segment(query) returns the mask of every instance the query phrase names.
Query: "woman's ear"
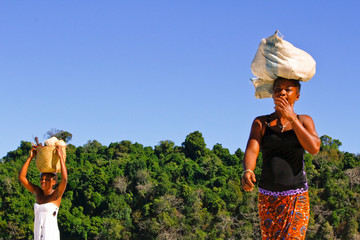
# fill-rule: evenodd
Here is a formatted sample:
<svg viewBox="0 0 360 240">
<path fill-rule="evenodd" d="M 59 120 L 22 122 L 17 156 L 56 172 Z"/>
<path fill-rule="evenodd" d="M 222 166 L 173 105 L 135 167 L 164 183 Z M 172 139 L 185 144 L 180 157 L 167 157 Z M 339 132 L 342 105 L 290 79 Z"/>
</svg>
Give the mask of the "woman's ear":
<svg viewBox="0 0 360 240">
<path fill-rule="evenodd" d="M 55 186 L 57 182 L 55 178 L 53 178 L 51 179 L 52 185 L 53 186 Z"/>
</svg>

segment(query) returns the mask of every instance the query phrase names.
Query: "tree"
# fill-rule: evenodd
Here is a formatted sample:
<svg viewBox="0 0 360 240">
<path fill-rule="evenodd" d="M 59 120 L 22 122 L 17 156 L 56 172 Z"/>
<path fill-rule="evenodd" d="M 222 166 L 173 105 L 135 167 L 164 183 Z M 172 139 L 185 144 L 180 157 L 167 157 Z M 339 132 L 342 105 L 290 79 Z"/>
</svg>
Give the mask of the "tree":
<svg viewBox="0 0 360 240">
<path fill-rule="evenodd" d="M 55 137 L 60 140 L 61 139 L 65 141 L 67 143 L 72 140 L 72 134 L 69 132 L 61 130 L 55 129 L 57 128 L 52 128 L 45 134 L 45 138 L 49 139 L 47 138 Z"/>
<path fill-rule="evenodd" d="M 185 142 L 182 143 L 183 147 L 184 146 L 186 156 L 194 160 L 200 157 L 205 155 L 206 149 L 206 144 L 204 139 L 202 135 L 203 134 L 198 131 L 196 131 L 187 135 Z"/>
<path fill-rule="evenodd" d="M 321 150 L 327 150 L 334 149 L 338 150 L 339 148 L 342 144 L 339 140 L 335 139 L 332 139 L 330 136 L 324 135 L 320 137 L 321 143 Z"/>
<path fill-rule="evenodd" d="M 228 149 L 224 148 L 223 148 L 221 144 L 217 143 L 216 146 L 215 144 L 212 151 L 220 158 L 221 158 L 224 163 L 224 164 L 229 165 L 237 165 L 239 164 L 239 160 L 237 156 L 238 155 L 231 155 Z"/>
<path fill-rule="evenodd" d="M 345 170 L 344 174 L 348 176 L 349 178 L 350 185 L 350 189 L 353 189 L 353 186 L 357 184 L 360 185 L 360 167 L 358 167 L 354 168 Z"/>
<path fill-rule="evenodd" d="M 156 146 L 155 147 L 155 154 L 159 157 L 163 157 L 169 154 L 174 151 L 174 142 L 170 141 L 171 140 L 167 140 L 165 141 L 160 141 L 160 144 Z"/>
</svg>

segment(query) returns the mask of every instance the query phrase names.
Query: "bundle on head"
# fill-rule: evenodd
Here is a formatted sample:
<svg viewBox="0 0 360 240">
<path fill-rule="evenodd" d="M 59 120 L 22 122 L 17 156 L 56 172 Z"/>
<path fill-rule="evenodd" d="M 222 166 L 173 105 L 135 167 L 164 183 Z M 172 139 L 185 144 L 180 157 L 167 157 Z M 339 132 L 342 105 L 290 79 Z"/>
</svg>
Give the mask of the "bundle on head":
<svg viewBox="0 0 360 240">
<path fill-rule="evenodd" d="M 316 67 L 316 63 L 313 58 L 309 54 L 302 50 L 293 46 L 292 44 L 284 40 L 278 36 L 278 31 L 276 31 L 274 35 L 262 40 L 259 46 L 251 65 L 251 69 L 253 73 L 257 78 L 252 79 L 256 91 L 255 94 L 256 98 L 267 98 L 272 97 L 272 89 L 274 81 L 279 77 L 292 80 L 307 81 L 311 79 L 314 76 Z"/>
</svg>

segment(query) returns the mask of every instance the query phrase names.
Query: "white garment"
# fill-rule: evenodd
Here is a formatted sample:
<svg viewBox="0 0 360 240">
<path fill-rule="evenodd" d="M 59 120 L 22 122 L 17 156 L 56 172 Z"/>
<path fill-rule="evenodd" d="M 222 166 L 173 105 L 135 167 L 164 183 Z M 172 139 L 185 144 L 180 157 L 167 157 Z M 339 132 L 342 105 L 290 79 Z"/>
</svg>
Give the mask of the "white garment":
<svg viewBox="0 0 360 240">
<path fill-rule="evenodd" d="M 53 203 L 37 204 L 36 202 L 34 205 L 35 220 L 34 221 L 34 240 L 60 240 L 60 233 L 58 227 L 57 219 L 58 211 L 59 208 Z"/>
</svg>

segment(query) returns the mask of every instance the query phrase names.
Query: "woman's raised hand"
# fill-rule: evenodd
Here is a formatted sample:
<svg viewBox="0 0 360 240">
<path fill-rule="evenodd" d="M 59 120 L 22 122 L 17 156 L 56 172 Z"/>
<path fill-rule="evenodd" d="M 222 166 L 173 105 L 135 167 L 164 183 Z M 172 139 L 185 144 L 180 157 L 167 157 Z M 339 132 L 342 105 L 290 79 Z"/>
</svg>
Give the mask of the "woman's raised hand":
<svg viewBox="0 0 360 240">
<path fill-rule="evenodd" d="M 63 146 L 56 146 L 56 150 L 59 157 L 64 159 L 65 158 L 63 150 L 62 151 Z"/>
<path fill-rule="evenodd" d="M 32 159 L 36 157 L 37 151 L 35 146 L 34 145 L 30 151 L 30 158 Z"/>
<path fill-rule="evenodd" d="M 297 114 L 294 112 L 293 105 L 290 104 L 286 98 L 282 97 L 278 97 L 274 99 L 275 107 L 274 107 L 276 111 L 280 113 L 282 117 L 286 118 L 287 120 L 292 121 L 297 117 Z"/>
</svg>

